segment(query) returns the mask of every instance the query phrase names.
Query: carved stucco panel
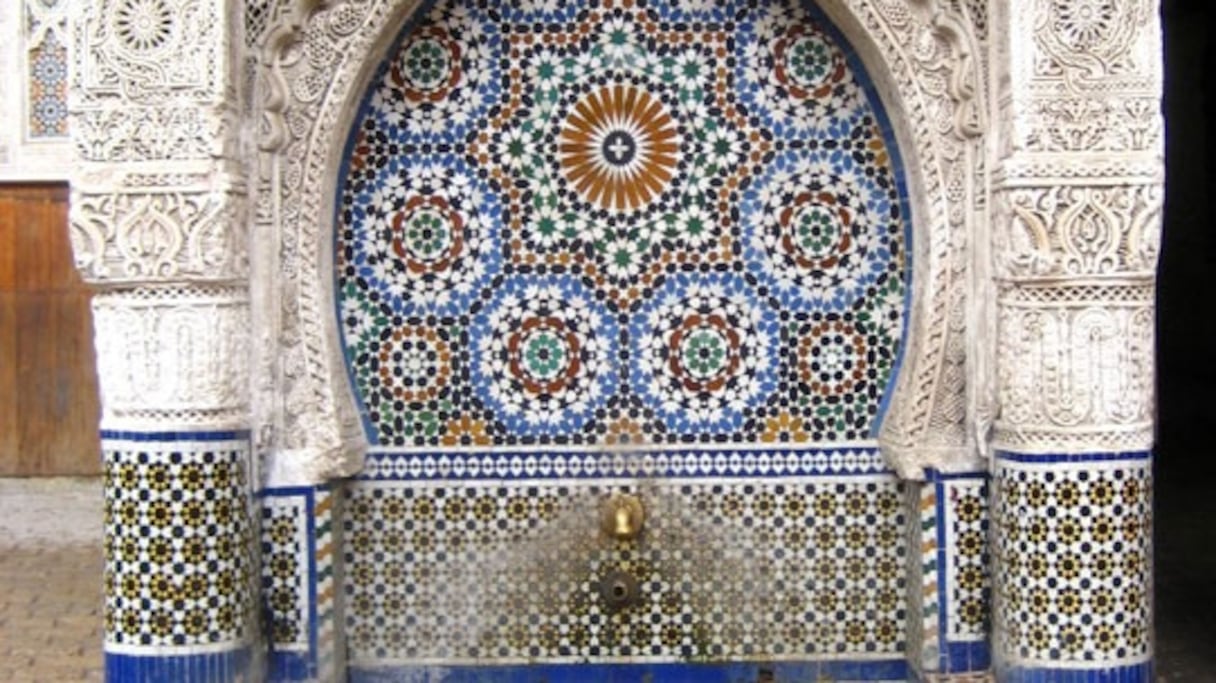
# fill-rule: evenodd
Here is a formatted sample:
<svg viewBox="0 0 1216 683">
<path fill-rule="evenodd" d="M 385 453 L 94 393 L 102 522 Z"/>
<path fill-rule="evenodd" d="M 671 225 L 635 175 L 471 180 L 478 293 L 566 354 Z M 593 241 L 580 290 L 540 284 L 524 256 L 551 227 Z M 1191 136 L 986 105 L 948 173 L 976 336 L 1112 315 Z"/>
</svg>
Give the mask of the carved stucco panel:
<svg viewBox="0 0 1216 683">
<path fill-rule="evenodd" d="M 1161 54 L 1157 3 L 1144 0 L 1037 0 L 1021 3 L 997 3 L 1008 18 L 1009 31 L 997 42 L 996 63 L 1002 74 L 1002 156 L 1023 152 L 1081 153 L 1089 156 L 1117 153 L 1159 154 L 1164 142 L 1160 114 Z"/>
<path fill-rule="evenodd" d="M 1005 353 L 999 374 L 999 395 L 1003 410 L 997 423 L 996 447 L 1013 451 L 1056 453 L 1076 449 L 1126 451 L 1149 449 L 1152 445 L 1154 290 L 1151 284 L 1131 282 L 1072 286 L 1004 286 L 999 299 L 999 329 Z"/>
<path fill-rule="evenodd" d="M 147 287 L 121 291 L 102 291 L 95 296 L 93 306 L 98 370 L 103 402 L 103 424 L 110 429 L 140 429 L 165 430 L 170 424 L 194 428 L 230 428 L 248 424 L 249 297 L 244 287 L 199 286 Z"/>
<path fill-rule="evenodd" d="M 73 88 L 71 105 L 73 112 L 73 138 L 80 160 L 103 162 L 206 159 L 218 156 L 233 156 L 234 133 L 239 127 L 234 117 L 236 73 L 229 46 L 240 37 L 228 30 L 236 4 L 206 0 L 100 0 L 82 3 L 74 17 Z"/>
<path fill-rule="evenodd" d="M 1145 37 L 1145 29 L 1151 22 L 1149 3 L 1124 0 L 1035 0 L 1033 33 L 1036 50 L 1034 72 L 1037 77 L 1061 78 L 1078 85 L 1087 81 L 1098 81 L 1111 76 L 1142 73 L 1151 68 L 1151 61 L 1141 59 L 1146 52 L 1138 48 Z"/>
<path fill-rule="evenodd" d="M 1054 185 L 1002 191 L 996 197 L 998 215 L 1002 216 L 995 237 L 998 246 L 997 277 L 1012 279 L 1129 275 L 1151 278 L 1155 270 L 1160 247 L 1160 222 L 1164 190 L 1158 185 L 1116 186 L 1105 187 Z"/>
<path fill-rule="evenodd" d="M 153 186 L 133 190 L 91 192 L 78 188 L 74 191 L 70 228 L 77 268 L 91 281 L 98 283 L 133 280 L 144 282 L 196 279 L 217 281 L 239 281 L 249 277 L 244 197 L 232 189 L 198 190 L 191 187 Z"/>
</svg>

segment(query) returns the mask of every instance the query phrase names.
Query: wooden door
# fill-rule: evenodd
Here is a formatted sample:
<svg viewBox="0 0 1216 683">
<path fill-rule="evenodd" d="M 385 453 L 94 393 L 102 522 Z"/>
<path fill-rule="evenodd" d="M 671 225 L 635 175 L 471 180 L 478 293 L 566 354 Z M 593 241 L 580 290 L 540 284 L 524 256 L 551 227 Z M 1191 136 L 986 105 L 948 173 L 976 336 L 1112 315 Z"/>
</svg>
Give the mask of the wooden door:
<svg viewBox="0 0 1216 683">
<path fill-rule="evenodd" d="M 98 431 L 99 407 L 89 292 L 74 268 L 68 234 L 68 186 L 61 184 L 31 184 L 27 185 L 0 185 L 0 476 L 86 475 L 100 472 Z"/>
</svg>

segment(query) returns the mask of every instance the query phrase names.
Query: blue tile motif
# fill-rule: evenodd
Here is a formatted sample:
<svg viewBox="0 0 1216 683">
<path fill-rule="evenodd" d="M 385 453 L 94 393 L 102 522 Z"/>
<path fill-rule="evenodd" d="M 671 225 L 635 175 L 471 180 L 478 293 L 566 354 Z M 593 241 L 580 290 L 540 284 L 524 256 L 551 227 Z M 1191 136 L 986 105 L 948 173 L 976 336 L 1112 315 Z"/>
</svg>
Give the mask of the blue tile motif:
<svg viewBox="0 0 1216 683">
<path fill-rule="evenodd" d="M 492 297 L 474 318 L 469 341 L 473 351 L 472 384 L 479 403 L 490 406 L 511 434 L 560 435 L 579 430 L 615 391 L 619 380 L 614 369 L 619 337 L 615 317 L 577 280 L 569 276 L 519 276 L 504 280 L 494 288 Z"/>
<path fill-rule="evenodd" d="M 1132 665 L 1103 668 L 1095 661 L 1093 669 L 1024 668 L 1020 667 L 1013 667 L 998 671 L 999 680 L 1011 683 L 1150 683 L 1154 682 L 1152 662 Z"/>
<path fill-rule="evenodd" d="M 636 3 L 456 0 L 437 3 L 407 27 L 374 79 L 352 131 L 337 203 L 337 310 L 350 374 L 360 399 L 370 440 L 379 447 L 600 446 L 628 441 L 662 445 L 776 441 L 817 447 L 870 440 L 881 418 L 884 392 L 897 372 L 908 288 L 908 206 L 897 152 L 876 94 L 851 51 L 818 12 L 799 4 L 761 0 L 649 0 Z"/>
<path fill-rule="evenodd" d="M 164 681 L 187 681 L 203 683 L 232 683 L 248 680 L 254 675 L 253 653 L 247 645 L 229 651 L 169 656 L 138 656 L 106 652 L 105 657 L 105 680 L 109 683 L 148 683 Z"/>
</svg>

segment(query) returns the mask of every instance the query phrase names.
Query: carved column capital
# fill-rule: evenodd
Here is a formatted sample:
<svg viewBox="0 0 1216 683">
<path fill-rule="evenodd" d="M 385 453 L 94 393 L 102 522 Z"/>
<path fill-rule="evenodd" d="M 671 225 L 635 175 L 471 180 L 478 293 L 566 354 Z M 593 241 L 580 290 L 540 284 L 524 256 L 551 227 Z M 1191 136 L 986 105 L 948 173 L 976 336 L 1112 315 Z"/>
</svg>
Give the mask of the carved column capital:
<svg viewBox="0 0 1216 683">
<path fill-rule="evenodd" d="M 166 427 L 220 429 L 247 428 L 249 418 L 248 377 L 249 335 L 248 331 L 249 301 L 246 287 L 214 285 L 167 285 L 98 292 L 93 303 L 99 378 L 103 396 L 103 427 L 113 430 L 162 430 Z"/>
</svg>

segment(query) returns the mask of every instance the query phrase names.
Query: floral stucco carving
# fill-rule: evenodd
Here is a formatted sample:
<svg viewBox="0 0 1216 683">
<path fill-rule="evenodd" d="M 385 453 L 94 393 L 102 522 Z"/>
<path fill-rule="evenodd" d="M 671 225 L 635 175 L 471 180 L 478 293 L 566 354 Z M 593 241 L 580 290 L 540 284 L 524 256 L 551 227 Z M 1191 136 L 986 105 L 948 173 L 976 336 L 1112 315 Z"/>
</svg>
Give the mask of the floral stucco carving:
<svg viewBox="0 0 1216 683">
<path fill-rule="evenodd" d="M 77 267 L 85 280 L 99 289 L 94 308 L 104 427 L 112 429 L 247 428 L 249 421 L 249 270 L 245 181 L 237 155 L 237 103 L 229 26 L 238 4 L 200 0 L 101 0 L 72 4 L 71 134 L 77 160 L 73 173 L 70 231 Z"/>
<path fill-rule="evenodd" d="M 997 389 L 1000 407 L 995 433 L 995 446 L 1024 453 L 1148 450 L 1152 443 L 1154 279 L 1159 251 L 1163 195 L 1160 36 L 1155 2 L 1148 0 L 1038 0 L 1006 7 L 1010 33 L 998 50 L 1003 78 L 1000 157 L 993 179 L 993 240 L 999 332 Z M 1034 35 L 1034 41 L 1017 41 L 1018 34 Z"/>
</svg>

